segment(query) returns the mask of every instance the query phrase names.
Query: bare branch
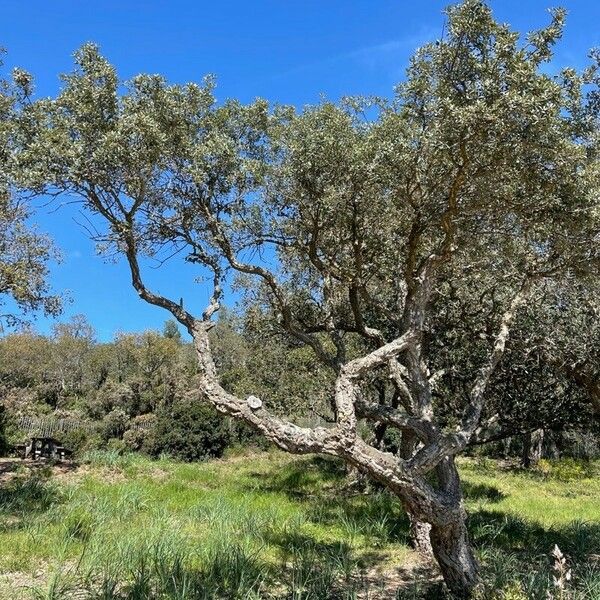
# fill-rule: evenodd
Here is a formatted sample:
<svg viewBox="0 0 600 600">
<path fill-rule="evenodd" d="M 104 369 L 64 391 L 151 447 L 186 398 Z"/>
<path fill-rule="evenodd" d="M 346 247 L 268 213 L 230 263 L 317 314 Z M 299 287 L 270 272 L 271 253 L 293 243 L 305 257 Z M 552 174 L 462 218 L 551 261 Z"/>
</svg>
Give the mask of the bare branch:
<svg viewBox="0 0 600 600">
<path fill-rule="evenodd" d="M 356 411 L 359 416 L 368 420 L 380 422 L 402 430 L 407 430 L 414 431 L 423 442 L 431 441 L 436 433 L 436 429 L 429 421 L 410 416 L 405 413 L 391 407 L 379 404 L 365 402 L 363 398 L 356 402 Z"/>
</svg>

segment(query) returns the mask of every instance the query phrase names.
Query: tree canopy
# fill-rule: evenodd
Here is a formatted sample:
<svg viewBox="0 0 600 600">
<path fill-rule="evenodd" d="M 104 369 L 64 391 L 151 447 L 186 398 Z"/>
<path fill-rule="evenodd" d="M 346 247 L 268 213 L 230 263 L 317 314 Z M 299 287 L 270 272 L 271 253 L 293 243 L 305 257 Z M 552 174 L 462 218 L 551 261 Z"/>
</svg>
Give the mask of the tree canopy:
<svg viewBox="0 0 600 600">
<path fill-rule="evenodd" d="M 13 74 L 13 83 L 0 78 L 0 310 L 5 314 L 0 314 L 0 321 L 12 325 L 20 321 L 25 313 L 40 310 L 50 315 L 57 315 L 61 308 L 61 300 L 59 296 L 51 293 L 48 281 L 48 263 L 58 257 L 49 238 L 35 230 L 28 222 L 30 211 L 25 201 L 16 196 L 14 184 L 14 172 L 15 160 L 12 133 L 13 117 L 20 102 L 27 98 L 31 91 L 31 79 L 26 72 L 16 69 Z M 0 49 L 0 67 L 2 67 L 2 49 Z"/>
</svg>

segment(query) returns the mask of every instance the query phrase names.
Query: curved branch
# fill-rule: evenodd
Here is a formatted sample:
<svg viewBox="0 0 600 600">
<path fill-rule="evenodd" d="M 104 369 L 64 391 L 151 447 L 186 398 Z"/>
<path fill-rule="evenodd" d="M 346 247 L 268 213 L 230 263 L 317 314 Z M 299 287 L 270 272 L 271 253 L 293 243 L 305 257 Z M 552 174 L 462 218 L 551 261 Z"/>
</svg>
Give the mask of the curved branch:
<svg viewBox="0 0 600 600">
<path fill-rule="evenodd" d="M 356 404 L 356 411 L 359 416 L 366 419 L 383 423 L 402 430 L 409 430 L 415 432 L 421 441 L 426 442 L 431 441 L 436 434 L 436 430 L 431 422 L 411 416 L 391 407 L 379 404 L 372 403 L 368 403 L 361 399 Z"/>
<path fill-rule="evenodd" d="M 135 241 L 131 233 L 129 233 L 123 236 L 125 244 L 125 253 L 130 269 L 132 284 L 134 288 L 142 299 L 149 303 L 167 310 L 183 325 L 190 331 L 191 331 L 196 320 L 194 316 L 183 308 L 183 306 L 161 295 L 154 293 L 147 288 L 143 282 L 136 251 Z"/>
<path fill-rule="evenodd" d="M 330 355 L 325 349 L 318 338 L 299 329 L 293 324 L 292 315 L 284 294 L 273 273 L 263 267 L 243 262 L 238 259 L 231 242 L 223 230 L 218 221 L 205 203 L 200 202 L 203 215 L 211 231 L 213 237 L 231 268 L 241 273 L 258 276 L 264 281 L 275 297 L 276 303 L 281 313 L 284 328 L 292 335 L 312 348 L 315 353 L 320 360 L 335 371 L 339 370 L 339 366 L 335 358 Z"/>
</svg>

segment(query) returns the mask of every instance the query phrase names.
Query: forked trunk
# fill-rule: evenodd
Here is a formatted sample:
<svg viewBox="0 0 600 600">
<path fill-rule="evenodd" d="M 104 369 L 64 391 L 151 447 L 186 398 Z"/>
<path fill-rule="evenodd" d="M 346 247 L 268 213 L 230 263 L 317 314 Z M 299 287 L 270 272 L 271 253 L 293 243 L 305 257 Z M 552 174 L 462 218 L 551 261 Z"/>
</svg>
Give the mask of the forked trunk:
<svg viewBox="0 0 600 600">
<path fill-rule="evenodd" d="M 472 594 L 479 581 L 478 574 L 478 565 L 471 548 L 464 517 L 444 526 L 432 525 L 430 533 L 431 544 L 434 556 L 439 565 L 442 575 L 447 586 L 454 595 L 460 598 L 469 598 Z"/>
</svg>

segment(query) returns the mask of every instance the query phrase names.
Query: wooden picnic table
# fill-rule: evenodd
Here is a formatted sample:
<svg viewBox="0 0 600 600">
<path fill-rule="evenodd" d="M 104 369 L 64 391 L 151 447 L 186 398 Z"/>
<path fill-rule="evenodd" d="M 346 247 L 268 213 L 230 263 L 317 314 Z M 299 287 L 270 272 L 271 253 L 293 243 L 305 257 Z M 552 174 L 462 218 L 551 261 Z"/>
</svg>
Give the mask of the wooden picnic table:
<svg viewBox="0 0 600 600">
<path fill-rule="evenodd" d="M 52 437 L 42 436 L 33 436 L 26 442 L 15 446 L 17 453 L 23 458 L 31 458 L 35 460 L 42 458 L 46 458 L 58 460 L 63 460 L 73 453 L 63 446 L 61 442 Z"/>
</svg>

